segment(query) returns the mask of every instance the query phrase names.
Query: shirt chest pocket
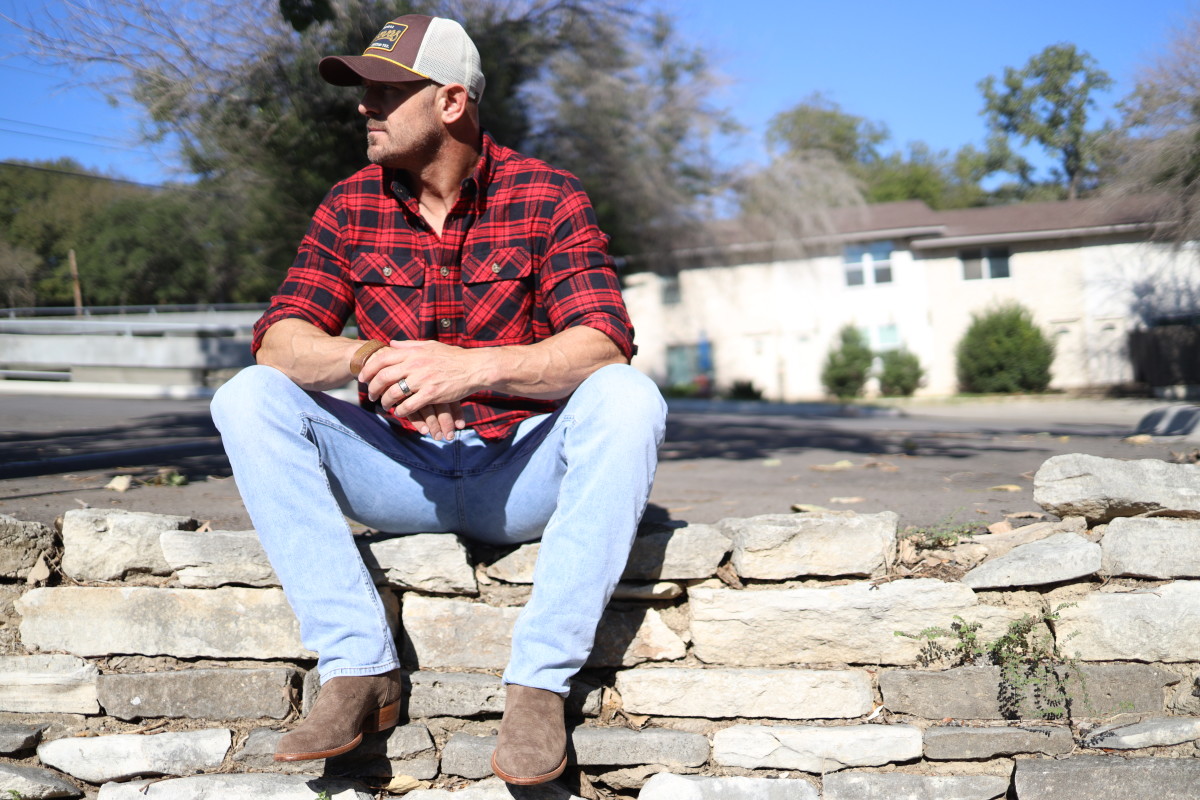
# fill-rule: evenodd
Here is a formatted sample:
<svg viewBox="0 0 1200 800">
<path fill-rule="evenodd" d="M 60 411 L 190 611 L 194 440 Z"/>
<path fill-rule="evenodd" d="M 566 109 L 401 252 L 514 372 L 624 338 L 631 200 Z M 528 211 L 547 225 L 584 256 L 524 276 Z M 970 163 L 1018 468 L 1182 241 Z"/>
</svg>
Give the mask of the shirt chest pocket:
<svg viewBox="0 0 1200 800">
<path fill-rule="evenodd" d="M 491 345 L 526 344 L 533 342 L 533 313 L 536 290 L 532 256 L 527 250 L 518 246 L 465 254 L 462 267 L 464 311 L 467 336 L 473 340 Z"/>
<path fill-rule="evenodd" d="M 394 338 L 418 338 L 420 334 L 419 313 L 423 300 L 425 277 L 425 262 L 419 258 L 398 259 L 388 254 L 376 252 L 360 252 L 353 255 L 349 265 L 350 277 L 354 287 L 359 324 L 368 338 L 380 338 L 385 341 Z"/>
</svg>

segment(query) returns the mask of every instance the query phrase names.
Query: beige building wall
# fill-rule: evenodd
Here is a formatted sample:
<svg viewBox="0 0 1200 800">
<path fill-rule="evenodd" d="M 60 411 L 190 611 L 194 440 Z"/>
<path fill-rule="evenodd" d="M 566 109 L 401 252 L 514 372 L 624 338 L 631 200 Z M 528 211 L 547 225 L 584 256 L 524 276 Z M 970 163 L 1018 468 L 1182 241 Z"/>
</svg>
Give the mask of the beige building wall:
<svg viewBox="0 0 1200 800">
<path fill-rule="evenodd" d="M 841 254 L 780 262 L 682 270 L 678 277 L 679 303 L 661 302 L 667 279 L 648 272 L 628 276 L 625 297 L 636 328 L 639 354 L 633 363 L 664 386 L 667 378 L 667 349 L 673 345 L 694 345 L 704 336 L 711 344 L 716 388 L 725 390 L 735 381 L 750 381 L 771 400 L 796 401 L 823 398 L 819 371 L 842 326 L 850 323 L 876 336 L 885 326 L 894 326 L 900 343 L 918 356 L 926 370 L 926 383 L 917 394 L 939 396 L 958 392 L 954 349 L 975 315 L 1006 301 L 1021 302 L 1056 345 L 1051 387 L 1069 389 L 1119 384 L 1133 378 L 1125 346 L 1129 331 L 1139 324 L 1137 297 L 1153 287 L 1151 306 L 1166 307 L 1190 292 L 1192 302 L 1200 301 L 1200 263 L 1197 252 L 1141 243 L 1067 240 L 1010 245 L 1009 278 L 964 280 L 957 248 L 912 252 L 904 242 L 892 255 L 892 283 L 846 287 Z"/>
</svg>

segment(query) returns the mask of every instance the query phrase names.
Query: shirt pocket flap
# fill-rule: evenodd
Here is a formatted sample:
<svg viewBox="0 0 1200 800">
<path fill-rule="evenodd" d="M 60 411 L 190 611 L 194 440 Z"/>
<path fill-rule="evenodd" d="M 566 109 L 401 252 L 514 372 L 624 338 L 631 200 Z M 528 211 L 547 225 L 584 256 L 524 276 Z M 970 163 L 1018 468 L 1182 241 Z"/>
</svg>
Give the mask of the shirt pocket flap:
<svg viewBox="0 0 1200 800">
<path fill-rule="evenodd" d="M 462 279 L 465 284 L 475 284 L 524 279 L 532 274 L 532 257 L 528 250 L 520 247 L 507 247 L 479 254 L 466 254 L 463 259 Z"/>
<path fill-rule="evenodd" d="M 352 280 L 358 283 L 369 284 L 380 284 L 409 287 L 423 286 L 425 277 L 425 265 L 420 259 L 411 259 L 406 262 L 400 262 L 388 255 L 376 252 L 359 252 L 352 257 L 349 268 L 352 274 Z"/>
</svg>

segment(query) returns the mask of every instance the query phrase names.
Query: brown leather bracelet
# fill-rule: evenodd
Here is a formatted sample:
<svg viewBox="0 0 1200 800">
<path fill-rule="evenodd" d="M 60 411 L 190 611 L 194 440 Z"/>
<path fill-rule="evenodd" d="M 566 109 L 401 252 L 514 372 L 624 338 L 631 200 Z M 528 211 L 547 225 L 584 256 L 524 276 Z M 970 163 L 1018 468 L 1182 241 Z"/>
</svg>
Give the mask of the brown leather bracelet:
<svg viewBox="0 0 1200 800">
<path fill-rule="evenodd" d="M 367 361 L 375 352 L 388 346 L 387 344 L 381 341 L 372 339 L 365 342 L 356 350 L 350 362 L 349 369 L 352 375 L 357 378 L 360 372 L 365 365 Z"/>
</svg>

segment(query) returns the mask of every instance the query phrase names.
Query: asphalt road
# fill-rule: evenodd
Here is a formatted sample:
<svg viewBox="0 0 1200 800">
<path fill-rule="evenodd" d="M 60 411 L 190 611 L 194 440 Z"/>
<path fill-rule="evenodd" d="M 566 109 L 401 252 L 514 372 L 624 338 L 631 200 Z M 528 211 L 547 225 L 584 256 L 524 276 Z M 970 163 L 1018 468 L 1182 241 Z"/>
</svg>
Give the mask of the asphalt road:
<svg viewBox="0 0 1200 800">
<path fill-rule="evenodd" d="M 997 521 L 1007 513 L 1039 510 L 1033 500 L 1032 475 L 1051 455 L 1078 452 L 1107 457 L 1168 459 L 1191 446 L 1167 438 L 1137 444 L 1127 440 L 1145 414 L 1164 403 L 1145 400 L 1020 399 L 995 402 L 911 403 L 900 408 L 870 409 L 851 416 L 838 407 L 815 404 L 798 406 L 674 403 L 648 517 L 657 521 L 714 522 L 722 518 L 789 512 L 796 502 L 859 512 L 896 511 L 903 525 Z M 69 509 L 90 506 L 179 514 L 210 521 L 214 529 L 237 530 L 251 528 L 204 401 L 94 399 L 50 396 L 0 396 L 0 514 L 48 523 Z M 105 487 L 116 475 L 130 475 L 132 487 L 123 493 Z M 187 477 L 186 485 L 164 485 L 171 472 Z"/>
</svg>

